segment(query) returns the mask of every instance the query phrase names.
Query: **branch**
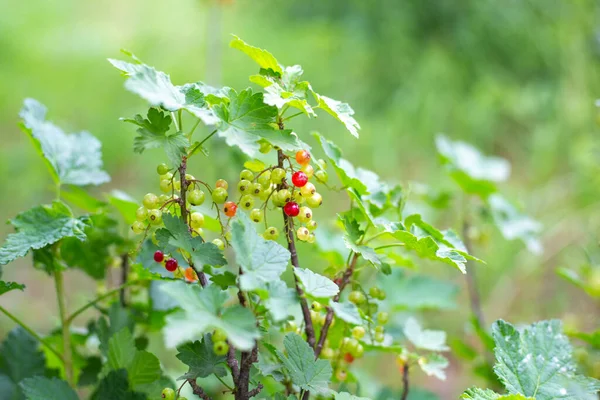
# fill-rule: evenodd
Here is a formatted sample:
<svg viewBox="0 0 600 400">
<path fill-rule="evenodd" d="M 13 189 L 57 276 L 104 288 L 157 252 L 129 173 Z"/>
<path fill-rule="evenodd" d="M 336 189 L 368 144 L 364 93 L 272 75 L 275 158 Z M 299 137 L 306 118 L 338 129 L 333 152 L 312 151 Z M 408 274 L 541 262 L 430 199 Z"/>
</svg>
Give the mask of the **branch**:
<svg viewBox="0 0 600 400">
<path fill-rule="evenodd" d="M 251 398 L 259 394 L 263 388 L 263 387 L 262 383 L 258 383 L 257 387 L 252 390 L 248 392 L 248 398 Z"/>
<path fill-rule="evenodd" d="M 204 391 L 200 386 L 198 386 L 195 379 L 188 379 L 187 381 L 190 385 L 193 391 L 193 394 L 197 395 L 199 397 L 204 400 L 212 400 L 212 398 L 207 394 Z"/>
<path fill-rule="evenodd" d="M 121 305 L 124 309 L 127 306 L 126 301 L 126 292 L 124 284 L 128 282 L 129 264 L 129 258 L 127 253 L 121 254 L 121 288 L 119 296 Z"/>
<path fill-rule="evenodd" d="M 318 343 L 315 349 L 315 357 L 318 358 L 322 350 L 327 337 L 328 331 L 332 323 L 333 319 L 333 309 L 328 305 L 327 310 L 326 318 L 321 330 Z M 343 275 L 342 280 L 339 286 L 339 291 L 333 299 L 334 302 L 338 302 L 344 289 L 350 281 L 354 271 L 357 262 L 360 254 L 355 252 L 348 266 Z"/>
<path fill-rule="evenodd" d="M 402 368 L 402 375 L 403 387 L 402 391 L 401 400 L 405 400 L 408 398 L 409 390 L 409 366 L 408 362 L 405 362 Z"/>
<path fill-rule="evenodd" d="M 239 365 L 238 361 L 235 356 L 235 348 L 230 344 L 232 343 L 228 343 L 229 345 L 229 349 L 227 355 L 227 363 L 231 369 L 233 380 L 236 387 L 239 379 L 240 370 L 239 369 Z"/>
<path fill-rule="evenodd" d="M 299 284 L 298 279 L 294 273 L 295 288 L 300 298 L 300 302 L 305 326 L 305 331 L 308 344 L 314 349 L 316 349 L 315 333 L 310 314 L 310 310 L 302 289 Z M 291 254 L 291 262 L 294 268 L 299 268 L 299 262 L 295 244 L 293 220 L 282 211 L 284 222 L 284 228 L 289 250 Z M 278 167 L 283 168 L 284 155 L 282 150 L 278 150 Z M 280 129 L 283 129 L 283 124 L 279 123 Z M 285 179 L 282 184 L 285 185 Z"/>
</svg>

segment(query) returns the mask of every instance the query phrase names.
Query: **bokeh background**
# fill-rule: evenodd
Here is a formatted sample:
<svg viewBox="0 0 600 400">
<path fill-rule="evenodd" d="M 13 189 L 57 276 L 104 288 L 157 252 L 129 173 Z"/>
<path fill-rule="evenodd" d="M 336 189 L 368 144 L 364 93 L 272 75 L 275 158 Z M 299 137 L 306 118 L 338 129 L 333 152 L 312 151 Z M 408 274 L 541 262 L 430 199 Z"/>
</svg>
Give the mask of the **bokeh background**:
<svg viewBox="0 0 600 400">
<path fill-rule="evenodd" d="M 50 180 L 43 164 L 18 126 L 18 112 L 25 97 L 34 97 L 50 107 L 50 118 L 68 131 L 89 130 L 103 142 L 105 167 L 114 179 L 97 190 L 97 194 L 119 188 L 137 198 L 158 188 L 154 169 L 160 152 L 136 155 L 132 151 L 133 127 L 118 120 L 145 110 L 145 103 L 123 89 L 123 80 L 105 59 L 118 56 L 121 47 L 132 51 L 145 62 L 170 73 L 175 84 L 197 81 L 240 88 L 251 85 L 245 78 L 257 69 L 244 55 L 228 47 L 231 33 L 270 51 L 285 65 L 301 64 L 316 91 L 351 104 L 362 127 L 360 140 L 351 139 L 340 124 L 325 116 L 314 122 L 293 121 L 295 130 L 314 146 L 308 131 L 316 128 L 340 144 L 347 158 L 392 182 L 422 182 L 441 190 L 455 190 L 436 157 L 434 138 L 437 132 L 475 144 L 485 152 L 505 157 L 512 163 L 512 175 L 501 191 L 544 225 L 542 255 L 530 255 L 521 243 L 504 241 L 494 229 L 483 227 L 486 239 L 474 249 L 477 256 L 488 261 L 479 274 L 485 316 L 489 322 L 501 317 L 515 323 L 558 317 L 581 329 L 594 329 L 600 316 L 599 306 L 555 274 L 559 266 L 576 267 L 597 251 L 600 228 L 600 139 L 595 101 L 600 95 L 600 47 L 599 2 L 592 0 L 519 0 L 407 1 L 319 0 L 289 1 L 199 0 L 155 1 L 0 0 L 0 219 L 5 220 L 38 203 L 51 201 Z M 31 267 L 29 258 L 4 267 L 4 279 L 27 283 L 28 291 L 3 295 L 0 304 L 14 311 L 42 332 L 56 326 L 52 280 Z M 241 162 L 222 142 L 212 142 L 210 163 L 198 163 L 191 172 L 209 181 L 221 177 L 234 180 Z M 479 380 L 458 360 L 451 359 L 449 381 L 444 383 L 419 378 L 419 383 L 449 400 Z M 465 291 L 461 289 L 458 308 L 428 315 L 430 327 L 447 329 L 451 336 L 463 336 L 469 315 Z M 97 286 L 76 270 L 67 275 L 72 307 L 93 297 Z M 421 270 L 462 285 L 463 279 L 444 265 Z M 380 372 L 387 382 L 400 384 L 396 369 Z M 457 228 L 452 214 L 441 214 L 438 224 Z M 0 338 L 13 326 L 0 315 Z M 321 216 L 344 207 L 331 201 Z M 0 240 L 10 232 L 9 226 L 0 225 Z"/>
</svg>

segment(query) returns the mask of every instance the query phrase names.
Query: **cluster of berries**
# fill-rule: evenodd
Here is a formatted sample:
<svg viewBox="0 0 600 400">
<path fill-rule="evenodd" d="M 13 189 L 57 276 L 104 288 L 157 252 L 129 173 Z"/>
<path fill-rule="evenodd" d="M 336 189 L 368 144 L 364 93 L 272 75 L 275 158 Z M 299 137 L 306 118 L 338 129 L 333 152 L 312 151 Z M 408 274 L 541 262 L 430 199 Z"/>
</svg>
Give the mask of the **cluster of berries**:
<svg viewBox="0 0 600 400">
<path fill-rule="evenodd" d="M 189 282 L 198 282 L 198 277 L 196 273 L 193 268 L 189 267 L 184 269 L 180 267 L 178 262 L 176 258 L 171 257 L 167 257 L 162 251 L 158 250 L 154 253 L 153 258 L 155 262 L 160 263 L 164 266 L 167 271 L 174 273 L 174 277 L 179 278 L 185 278 Z"/>
</svg>

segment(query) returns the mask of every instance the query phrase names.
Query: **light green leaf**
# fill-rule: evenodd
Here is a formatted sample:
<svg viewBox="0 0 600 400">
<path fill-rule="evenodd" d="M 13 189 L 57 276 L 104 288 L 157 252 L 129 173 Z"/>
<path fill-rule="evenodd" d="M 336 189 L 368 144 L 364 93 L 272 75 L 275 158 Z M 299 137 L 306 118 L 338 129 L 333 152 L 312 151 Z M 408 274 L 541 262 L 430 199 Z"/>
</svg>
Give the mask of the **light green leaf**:
<svg viewBox="0 0 600 400">
<path fill-rule="evenodd" d="M 154 355 L 147 351 L 137 351 L 132 361 L 127 369 L 130 383 L 133 388 L 140 388 L 152 383 L 159 379 L 162 374 L 158 358 Z"/>
<path fill-rule="evenodd" d="M 540 254 L 543 250 L 542 245 L 539 239 L 539 235 L 543 225 L 517 210 L 515 207 L 499 194 L 492 194 L 487 200 L 492 216 L 494 222 L 505 238 L 509 240 L 521 240 L 526 246 L 529 251 L 535 254 Z"/>
<path fill-rule="evenodd" d="M 556 320 L 538 322 L 527 327 L 520 333 L 510 324 L 501 320 L 493 324 L 493 337 L 496 344 L 495 353 L 497 362 L 493 369 L 510 393 L 534 397 L 538 400 L 567 399 L 594 399 L 600 388 L 600 381 L 576 374 L 577 367 L 572 358 L 572 348 L 567 338 L 562 332 L 562 323 Z"/>
<path fill-rule="evenodd" d="M 295 290 L 289 287 L 281 280 L 276 280 L 267 284 L 268 297 L 264 302 L 265 306 L 269 311 L 274 321 L 279 322 L 285 320 L 289 317 L 294 316 L 299 308 L 300 302 L 297 294 Z"/>
<path fill-rule="evenodd" d="M 285 151 L 292 151 L 311 147 L 298 139 L 296 135 L 289 130 L 279 130 L 276 126 L 277 108 L 264 103 L 262 93 L 253 93 L 251 89 L 246 89 L 238 93 L 234 89 L 229 89 L 228 95 L 230 99 L 230 104 L 219 104 L 214 106 L 215 113 L 221 121 L 218 127 L 219 136 L 225 138 L 226 143 L 231 146 L 237 146 L 250 157 L 256 157 L 259 153 L 260 146 L 259 141 L 264 140 Z"/>
<path fill-rule="evenodd" d="M 123 218 L 126 224 L 131 225 L 136 219 L 135 212 L 139 206 L 138 202 L 126 193 L 119 190 L 112 190 L 108 196 L 109 203 L 117 209 Z"/>
<path fill-rule="evenodd" d="M 63 185 L 61 188 L 61 199 L 89 213 L 97 213 L 102 211 L 108 204 L 91 195 L 85 188 L 72 185 Z"/>
<path fill-rule="evenodd" d="M 108 361 L 108 367 L 112 370 L 126 369 L 131 387 L 141 386 L 149 384 L 159 379 L 161 375 L 160 363 L 156 356 L 146 351 L 136 350 L 134 339 L 128 327 L 124 328 L 109 338 Z"/>
<path fill-rule="evenodd" d="M 371 400 L 371 399 L 364 397 L 359 397 L 351 394 L 347 392 L 342 392 L 340 393 L 334 393 L 334 400 Z"/>
<path fill-rule="evenodd" d="M 25 285 L 16 283 L 17 282 L 7 282 L 0 280 L 0 295 L 4 294 L 13 290 L 19 290 L 23 291 L 25 287 Z"/>
<path fill-rule="evenodd" d="M 52 244 L 65 237 L 74 237 L 82 241 L 87 238 L 83 230 L 87 227 L 85 218 L 75 218 L 69 208 L 63 203 L 59 201 L 55 201 L 50 205 L 45 205 L 37 206 L 19 215 L 9 222 L 16 228 L 17 233 L 9 234 L 4 245 L 0 249 L 0 265 L 6 264 L 19 257 L 24 257 L 31 249 L 40 249 L 48 245 Z"/>
<path fill-rule="evenodd" d="M 358 245 L 351 240 L 348 236 L 344 236 L 344 242 L 347 248 L 351 250 L 356 253 L 360 254 L 365 260 L 376 266 L 381 265 L 381 261 L 373 248 L 363 245 Z"/>
<path fill-rule="evenodd" d="M 121 368 L 127 368 L 132 362 L 135 356 L 137 349 L 136 349 L 133 336 L 128 328 L 123 328 L 123 329 L 114 334 L 109 340 L 108 345 L 108 365 L 110 369 L 117 370 Z"/>
<path fill-rule="evenodd" d="M 526 397 L 520 394 L 508 395 L 500 395 L 488 389 L 470 388 L 461 395 L 461 399 L 468 400 L 536 400 L 532 397 Z"/>
<path fill-rule="evenodd" d="M 186 149 L 190 143 L 184 134 L 180 132 L 169 132 L 171 121 L 171 116 L 155 108 L 150 108 L 147 114 L 147 119 L 138 114 L 132 119 L 122 119 L 125 121 L 133 124 L 139 127 L 137 130 L 138 135 L 134 140 L 134 151 L 141 154 L 147 149 L 158 148 L 163 148 L 172 166 L 179 165 L 183 156 L 186 154 Z"/>
<path fill-rule="evenodd" d="M 283 72 L 282 68 L 278 62 L 272 54 L 265 50 L 250 45 L 245 42 L 237 36 L 233 35 L 234 39 L 230 43 L 230 47 L 237 49 L 243 52 L 247 55 L 253 60 L 262 68 L 266 70 L 272 70 L 273 72 L 281 75 Z"/>
<path fill-rule="evenodd" d="M 306 294 L 316 298 L 329 298 L 335 296 L 339 291 L 339 287 L 330 279 L 314 272 L 308 269 L 295 268 L 294 273 L 300 281 L 304 288 Z"/>
<path fill-rule="evenodd" d="M 41 376 L 37 376 L 25 379 L 20 384 L 27 400 L 79 400 L 76 392 L 71 388 L 67 382 L 57 378 L 52 378 L 52 379 Z"/>
<path fill-rule="evenodd" d="M 249 160 L 244 163 L 244 167 L 254 172 L 260 172 L 266 169 L 267 168 L 264 162 L 254 159 L 256 160 Z"/>
<path fill-rule="evenodd" d="M 45 106 L 33 99 L 26 99 L 19 116 L 23 119 L 22 129 L 30 136 L 39 152 L 44 156 L 55 183 L 77 185 L 81 186 L 88 185 L 98 185 L 110 181 L 109 175 L 102 170 L 101 147 L 100 141 L 88 132 L 84 131 L 76 134 L 66 134 L 58 127 L 45 119 L 47 110 Z"/>
<path fill-rule="evenodd" d="M 347 302 L 340 302 L 342 303 L 335 302 L 331 302 L 330 306 L 333 310 L 335 315 L 342 320 L 346 322 L 351 324 L 358 325 L 362 324 L 362 320 L 357 307 L 353 303 Z"/>
<path fill-rule="evenodd" d="M 404 328 L 404 333 L 407 338 L 417 349 L 421 349 L 433 351 L 447 351 L 450 349 L 446 344 L 446 333 L 443 331 L 423 330 L 418 321 L 414 318 L 410 316 L 405 323 Z"/>
<path fill-rule="evenodd" d="M 349 104 L 338 101 L 325 96 L 314 93 L 316 99 L 319 107 L 327 112 L 343 124 L 352 135 L 357 138 L 359 137 L 358 132 L 360 126 L 357 121 L 353 117 L 354 111 Z"/>
<path fill-rule="evenodd" d="M 171 348 L 196 338 L 215 329 L 222 329 L 226 334 L 229 340 L 238 349 L 244 351 L 250 350 L 254 345 L 255 340 L 261 336 L 257 328 L 255 318 L 250 310 L 239 305 L 223 307 L 228 298 L 227 292 L 222 291 L 215 285 L 210 285 L 203 289 L 198 285 L 189 285 L 181 281 L 165 283 L 160 289 L 178 302 L 182 310 L 167 316 L 167 326 L 164 330 L 167 347 Z"/>
<path fill-rule="evenodd" d="M 133 64 L 119 60 L 109 59 L 109 61 L 113 66 L 122 71 L 127 78 L 125 85 L 126 89 L 137 94 L 155 107 L 161 107 L 169 111 L 176 111 L 182 109 L 186 110 L 202 120 L 205 125 L 214 125 L 218 121 L 211 110 L 205 104 L 203 90 L 206 88 L 201 84 L 188 84 L 181 86 L 177 86 L 173 85 L 169 76 L 163 72 L 159 71 L 152 67 L 141 63 Z"/>
<path fill-rule="evenodd" d="M 284 346 L 287 352 L 287 356 L 279 351 L 277 351 L 279 357 L 294 384 L 304 390 L 308 390 L 315 393 L 325 393 L 329 392 L 329 383 L 332 373 L 332 369 L 329 361 L 321 359 L 316 360 L 312 349 L 302 337 L 293 333 L 289 333 L 284 339 Z"/>
<path fill-rule="evenodd" d="M 438 354 L 433 353 L 426 356 L 423 356 L 418 359 L 418 363 L 423 372 L 427 375 L 436 377 L 437 379 L 444 380 L 446 379 L 445 369 L 447 368 L 449 364 L 448 360 L 444 357 Z"/>
<path fill-rule="evenodd" d="M 238 213 L 231 225 L 231 235 L 232 233 L 231 245 L 235 252 L 237 262 L 240 266 L 243 272 L 240 276 L 240 285 L 242 290 L 248 291 L 252 291 L 260 289 L 266 289 L 266 284 L 272 282 L 280 280 L 281 274 L 285 271 L 290 259 L 290 252 L 275 241 L 266 240 L 260 235 L 256 231 L 249 217 L 244 213 Z"/>
<path fill-rule="evenodd" d="M 438 135 L 436 139 L 436 145 L 442 161 L 447 167 L 450 175 L 463 190 L 468 193 L 479 195 L 485 198 L 490 194 L 496 191 L 495 183 L 505 181 L 508 177 L 510 173 L 510 164 L 506 160 L 496 157 L 487 157 L 482 154 L 474 147 L 469 144 L 459 141 L 453 142 L 443 135 Z"/>
<path fill-rule="evenodd" d="M 178 379 L 191 379 L 204 378 L 214 374 L 219 377 L 223 377 L 227 375 L 227 371 L 224 365 L 226 360 L 225 356 L 216 355 L 213 350 L 213 343 L 211 335 L 204 334 L 202 341 L 196 341 L 192 343 L 187 343 L 176 348 L 179 352 L 176 356 L 178 359 L 189 367 L 189 371 Z"/>
<path fill-rule="evenodd" d="M 391 277 L 386 277 L 380 280 L 380 284 L 387 294 L 389 303 L 396 309 L 420 310 L 423 309 L 437 309 L 444 310 L 456 308 L 456 300 L 458 293 L 458 287 L 454 284 L 450 282 L 435 279 L 425 275 L 413 275 L 407 276 L 398 270 L 394 270 Z"/>
</svg>

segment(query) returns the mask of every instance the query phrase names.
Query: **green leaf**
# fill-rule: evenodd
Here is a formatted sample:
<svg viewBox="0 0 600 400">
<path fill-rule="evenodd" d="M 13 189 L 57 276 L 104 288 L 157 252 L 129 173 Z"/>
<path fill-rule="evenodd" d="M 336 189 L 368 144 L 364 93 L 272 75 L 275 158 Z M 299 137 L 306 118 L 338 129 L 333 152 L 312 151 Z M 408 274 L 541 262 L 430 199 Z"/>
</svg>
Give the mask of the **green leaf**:
<svg viewBox="0 0 600 400">
<path fill-rule="evenodd" d="M 253 60 L 262 68 L 266 70 L 271 70 L 275 73 L 280 75 L 283 74 L 282 68 L 278 62 L 272 54 L 265 50 L 250 45 L 245 42 L 237 36 L 233 35 L 234 39 L 230 43 L 230 47 L 237 49 L 243 52 L 247 55 Z"/>
<path fill-rule="evenodd" d="M 18 387 L 7 375 L 0 373 L 0 392 L 5 396 L 6 400 L 19 400 L 23 397 Z"/>
<path fill-rule="evenodd" d="M 189 372 L 177 379 L 191 379 L 204 378 L 214 374 L 219 377 L 223 377 L 227 375 L 227 371 L 224 365 L 227 357 L 216 355 L 213 350 L 213 342 L 210 334 L 204 334 L 202 341 L 196 341 L 192 343 L 187 343 L 181 346 L 177 347 L 178 353 L 176 356 L 178 359 L 189 367 Z"/>
<path fill-rule="evenodd" d="M 526 397 L 520 394 L 508 395 L 500 395 L 488 389 L 470 388 L 461 395 L 461 399 L 468 400 L 536 400 L 532 397 Z"/>
<path fill-rule="evenodd" d="M 87 240 L 82 242 L 76 238 L 64 238 L 61 244 L 61 255 L 65 262 L 71 267 L 80 268 L 91 277 L 98 280 L 104 278 L 106 274 L 107 266 L 111 264 L 112 258 L 111 247 L 125 243 L 118 231 L 118 222 L 103 214 L 97 214 L 90 217 L 91 225 L 85 229 Z"/>
<path fill-rule="evenodd" d="M 106 203 L 93 197 L 86 189 L 78 186 L 70 185 L 63 185 L 61 188 L 61 198 L 71 204 L 89 213 L 97 213 L 107 206 Z"/>
<path fill-rule="evenodd" d="M 405 323 L 404 328 L 404 333 L 407 338 L 417 349 L 421 349 L 433 351 L 447 351 L 450 349 L 446 344 L 446 333 L 443 331 L 423 330 L 418 321 L 410 316 Z"/>
<path fill-rule="evenodd" d="M 459 141 L 453 142 L 443 135 L 438 135 L 436 139 L 436 144 L 438 152 L 442 161 L 446 166 L 450 175 L 455 181 L 466 193 L 479 195 L 484 198 L 497 190 L 495 184 L 506 180 L 510 173 L 510 164 L 506 160 L 496 157 L 487 157 L 482 154 L 474 147 L 469 144 Z"/>
<path fill-rule="evenodd" d="M 335 315 L 342 320 L 348 323 L 356 325 L 362 325 L 362 319 L 360 315 L 357 307 L 353 303 L 347 302 L 340 302 L 342 303 L 335 302 L 331 302 L 330 306 L 333 310 Z"/>
<path fill-rule="evenodd" d="M 515 207 L 499 194 L 492 194 L 487 200 L 495 224 L 507 240 L 521 240 L 526 246 L 529 251 L 535 254 L 540 254 L 543 249 L 539 239 L 539 235 L 543 225 L 517 210 Z"/>
<path fill-rule="evenodd" d="M 369 398 L 363 397 L 359 397 L 351 394 L 347 392 L 343 392 L 339 393 L 335 393 L 334 396 L 334 400 L 370 400 Z"/>
<path fill-rule="evenodd" d="M 108 61 L 115 67 L 123 72 L 127 79 L 124 86 L 130 91 L 137 94 L 155 107 L 161 107 L 169 111 L 177 111 L 183 109 L 189 112 L 202 120 L 205 125 L 214 125 L 217 121 L 212 111 L 208 109 L 204 100 L 204 93 L 205 87 L 200 83 L 187 84 L 182 86 L 177 86 L 173 85 L 169 76 L 163 72 L 159 71 L 152 67 L 141 63 L 133 64 L 119 60 L 109 59 Z"/>
<path fill-rule="evenodd" d="M 25 287 L 25 285 L 16 283 L 17 282 L 7 282 L 0 280 L 0 295 L 4 294 L 13 290 L 19 290 L 23 291 Z"/>
<path fill-rule="evenodd" d="M 291 333 L 284 337 L 284 346 L 287 352 L 287 356 L 277 350 L 278 356 L 288 372 L 293 383 L 304 390 L 308 390 L 315 393 L 327 393 L 329 390 L 328 384 L 332 374 L 332 369 L 329 361 L 321 359 L 315 360 L 314 352 L 305 340 L 303 340 L 301 336 Z"/>
<path fill-rule="evenodd" d="M 223 274 L 217 274 L 213 275 L 208 279 L 217 285 L 223 290 L 225 290 L 232 286 L 236 286 L 237 282 L 237 275 L 225 270 Z"/>
<path fill-rule="evenodd" d="M 346 128 L 353 136 L 357 138 L 359 137 L 358 132 L 360 126 L 357 121 L 353 118 L 354 111 L 349 104 L 338 101 L 325 96 L 314 93 L 316 99 L 320 108 L 324 110 L 342 123 L 343 123 Z"/>
<path fill-rule="evenodd" d="M 127 372 L 125 369 L 120 369 L 115 371 L 111 371 L 100 383 L 97 390 L 92 397 L 92 400 L 146 400 L 146 395 L 142 393 L 136 392 L 130 390 Z"/>
<path fill-rule="evenodd" d="M 244 167 L 254 172 L 260 172 L 266 169 L 267 167 L 264 162 L 254 159 L 256 160 L 249 160 L 244 163 Z"/>
<path fill-rule="evenodd" d="M 268 293 L 268 297 L 264 302 L 265 306 L 270 313 L 275 322 L 279 322 L 288 319 L 288 317 L 294 316 L 299 308 L 300 303 L 297 293 L 294 289 L 290 288 L 281 280 L 276 280 L 267 284 L 266 288 Z"/>
<path fill-rule="evenodd" d="M 250 157 L 259 156 L 260 140 L 264 140 L 285 151 L 292 151 L 311 147 L 299 140 L 296 135 L 289 130 L 279 130 L 276 126 L 277 108 L 264 103 L 262 93 L 253 93 L 251 88 L 238 92 L 229 88 L 228 95 L 230 99 L 230 104 L 221 104 L 213 106 L 214 112 L 221 121 L 217 128 L 219 136 L 225 138 L 226 143 L 231 146 L 236 146 Z"/>
<path fill-rule="evenodd" d="M 131 225 L 136 219 L 135 212 L 139 206 L 138 202 L 126 193 L 119 190 L 112 190 L 108 196 L 108 200 L 110 204 L 116 208 L 119 212 L 127 225 Z"/>
<path fill-rule="evenodd" d="M 0 347 L 0 365 L 4 366 L 4 371 L 14 383 L 20 383 L 23 379 L 39 375 L 44 375 L 46 366 L 46 360 L 43 352 L 39 350 L 39 342 L 20 326 L 10 331 Z"/>
<path fill-rule="evenodd" d="M 74 237 L 82 241 L 86 239 L 84 231 L 87 225 L 84 218 L 75 218 L 69 208 L 63 203 L 59 201 L 55 201 L 50 205 L 45 205 L 37 206 L 27 211 L 20 214 L 9 222 L 16 228 L 17 233 L 9 234 L 4 245 L 0 249 L 0 265 L 6 264 L 19 257 L 24 257 L 31 249 L 40 249 L 48 245 L 52 244 L 65 237 Z"/>
<path fill-rule="evenodd" d="M 500 320 L 493 324 L 493 337 L 496 344 L 495 354 L 497 362 L 493 370 L 504 384 L 510 394 L 520 394 L 527 396 L 534 397 L 538 400 L 549 400 L 558 398 L 579 399 L 593 398 L 600 389 L 600 381 L 576 374 L 577 367 L 572 358 L 572 348 L 567 338 L 562 332 L 562 323 L 556 320 L 539 322 L 526 327 L 521 333 L 508 323 Z"/>
<path fill-rule="evenodd" d="M 45 119 L 47 110 L 45 106 L 33 99 L 26 99 L 19 116 L 23 119 L 22 128 L 31 138 L 39 152 L 45 159 L 55 183 L 60 184 L 69 184 L 82 186 L 89 185 L 98 185 L 110 181 L 109 175 L 102 170 L 101 147 L 100 141 L 88 132 L 84 131 L 76 134 L 66 134 L 58 127 Z"/>
<path fill-rule="evenodd" d="M 77 393 L 71 388 L 67 382 L 56 378 L 51 379 L 41 376 L 36 376 L 34 377 L 25 379 L 20 384 L 21 387 L 27 399 L 28 400 L 79 400 Z"/>
<path fill-rule="evenodd" d="M 260 336 L 254 316 L 250 310 L 239 305 L 223 307 L 228 298 L 227 292 L 222 291 L 215 285 L 210 285 L 203 289 L 198 285 L 189 285 L 181 281 L 165 283 L 161 288 L 171 297 L 177 301 L 182 310 L 167 316 L 167 326 L 164 330 L 167 347 L 173 347 L 192 340 L 198 336 L 216 329 L 222 329 L 234 346 L 240 350 L 245 351 L 252 349 L 254 343 Z"/>
<path fill-rule="evenodd" d="M 128 328 L 124 328 L 112 336 L 109 341 L 108 362 L 108 367 L 113 370 L 126 369 L 130 385 L 132 388 L 149 384 L 155 381 L 161 377 L 160 363 L 156 356 L 146 351 L 139 351 L 135 346 L 134 338 Z"/>
<path fill-rule="evenodd" d="M 446 379 L 445 369 L 447 368 L 449 364 L 448 360 L 444 357 L 438 354 L 433 353 L 426 356 L 419 357 L 418 363 L 422 371 L 427 375 L 436 377 L 437 379 L 444 380 Z"/>
<path fill-rule="evenodd" d="M 317 298 L 329 298 L 335 296 L 339 291 L 339 287 L 330 279 L 314 272 L 308 269 L 295 268 L 294 273 L 300 281 L 304 288 L 305 293 L 310 296 Z"/>
<path fill-rule="evenodd" d="M 192 237 L 186 224 L 180 218 L 166 213 L 163 217 L 165 228 L 156 232 L 156 236 L 160 246 L 164 247 L 177 248 L 182 249 L 191 254 L 193 264 L 199 267 L 206 265 L 211 265 L 215 266 L 226 265 L 226 261 L 221 250 L 219 250 L 217 246 L 212 243 L 204 242 L 201 237 Z"/>
<path fill-rule="evenodd" d="M 231 225 L 231 245 L 236 255 L 236 260 L 244 273 L 239 277 L 241 289 L 246 291 L 265 290 L 267 283 L 280 280 L 281 274 L 285 271 L 290 259 L 290 252 L 275 241 L 266 240 L 256 232 L 252 222 L 245 213 L 238 213 Z"/>
<path fill-rule="evenodd" d="M 160 148 L 164 149 L 171 165 L 179 165 L 183 156 L 186 155 L 186 150 L 190 143 L 186 136 L 181 132 L 169 133 L 171 121 L 171 116 L 155 108 L 150 108 L 147 114 L 147 119 L 138 114 L 132 119 L 124 119 L 125 122 L 131 123 L 139 127 L 137 130 L 138 135 L 134 140 L 134 151 L 141 154 L 147 149 Z"/>
</svg>

